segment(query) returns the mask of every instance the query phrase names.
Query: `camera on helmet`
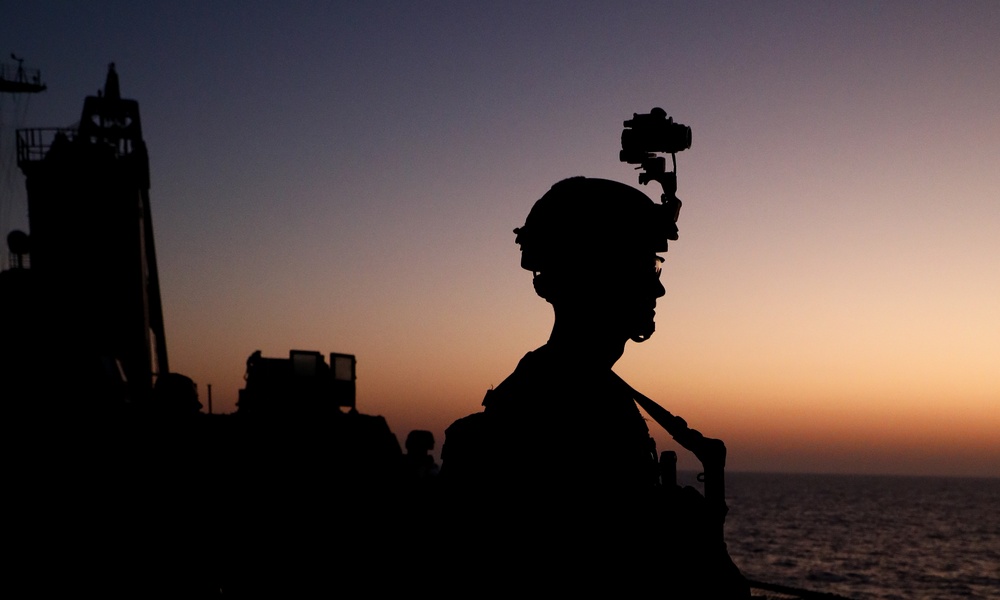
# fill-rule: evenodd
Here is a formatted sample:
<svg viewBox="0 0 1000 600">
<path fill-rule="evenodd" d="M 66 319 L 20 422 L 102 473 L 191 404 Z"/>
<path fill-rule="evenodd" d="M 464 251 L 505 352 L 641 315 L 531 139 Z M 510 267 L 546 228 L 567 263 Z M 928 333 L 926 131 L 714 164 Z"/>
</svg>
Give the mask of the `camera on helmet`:
<svg viewBox="0 0 1000 600">
<path fill-rule="evenodd" d="M 641 164 L 654 157 L 654 153 L 668 153 L 672 154 L 691 148 L 692 133 L 690 127 L 673 121 L 662 108 L 654 108 L 647 114 L 634 113 L 633 118 L 625 121 L 621 137 L 620 161 L 632 164 Z"/>
<path fill-rule="evenodd" d="M 662 108 L 652 108 L 649 114 L 633 113 L 633 118 L 625 121 L 621 137 L 622 148 L 620 152 L 620 161 L 640 165 L 635 169 L 643 171 L 638 176 L 640 184 L 645 185 L 652 181 L 660 183 L 663 189 L 661 197 L 664 219 L 664 228 L 666 239 L 677 240 L 676 223 L 682 203 L 676 194 L 677 188 L 676 172 L 677 168 L 676 153 L 690 148 L 692 136 L 690 127 L 673 121 Z M 666 158 L 657 154 L 670 153 L 672 160 L 673 171 L 667 171 Z"/>
</svg>

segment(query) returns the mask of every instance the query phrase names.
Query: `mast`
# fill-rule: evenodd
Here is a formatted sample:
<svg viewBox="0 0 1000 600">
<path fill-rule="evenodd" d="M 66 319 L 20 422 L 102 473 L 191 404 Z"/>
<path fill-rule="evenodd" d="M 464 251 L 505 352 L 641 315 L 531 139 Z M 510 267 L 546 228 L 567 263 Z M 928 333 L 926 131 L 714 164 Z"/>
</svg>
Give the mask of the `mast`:
<svg viewBox="0 0 1000 600">
<path fill-rule="evenodd" d="M 11 193 L 13 189 L 12 178 L 14 162 L 13 152 L 14 148 L 13 138 L 8 138 L 7 127 L 17 128 L 17 121 L 23 116 L 18 114 L 18 96 L 29 94 L 36 94 L 46 90 L 47 86 L 41 82 L 41 75 L 39 69 L 24 69 L 22 58 L 11 53 L 11 58 L 17 62 L 16 66 L 11 64 L 0 64 L 0 94 L 9 94 L 14 100 L 14 123 L 8 122 L 3 98 L 0 98 L 0 142 L 3 146 L 0 150 L 0 203 L 0 234 L 6 235 L 9 215 L 14 203 Z M 0 264 L 0 271 L 10 268 L 22 268 L 26 265 L 24 258 L 27 253 L 26 236 L 23 232 L 11 230 L 10 234 L 15 234 L 15 245 L 20 245 L 17 251 L 11 245 L 9 254 L 3 249 L 7 264 Z"/>
</svg>

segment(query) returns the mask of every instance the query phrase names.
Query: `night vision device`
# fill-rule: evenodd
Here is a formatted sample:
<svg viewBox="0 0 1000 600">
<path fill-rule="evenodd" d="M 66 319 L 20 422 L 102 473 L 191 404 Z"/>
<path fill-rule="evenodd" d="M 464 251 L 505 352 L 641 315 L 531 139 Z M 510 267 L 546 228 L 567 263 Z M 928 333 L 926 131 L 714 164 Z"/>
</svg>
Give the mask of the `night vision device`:
<svg viewBox="0 0 1000 600">
<path fill-rule="evenodd" d="M 677 240 L 676 223 L 682 202 L 676 197 L 677 185 L 676 174 L 677 168 L 676 153 L 691 148 L 692 133 L 690 127 L 673 121 L 662 108 L 656 107 L 647 114 L 634 113 L 633 118 L 623 122 L 624 128 L 621 135 L 621 150 L 619 156 L 622 162 L 639 165 L 636 169 L 640 169 L 639 182 L 644 185 L 651 181 L 657 181 L 663 188 L 661 199 L 672 221 L 668 227 L 667 239 Z M 668 172 L 666 168 L 666 158 L 657 154 L 671 154 L 673 170 Z"/>
</svg>

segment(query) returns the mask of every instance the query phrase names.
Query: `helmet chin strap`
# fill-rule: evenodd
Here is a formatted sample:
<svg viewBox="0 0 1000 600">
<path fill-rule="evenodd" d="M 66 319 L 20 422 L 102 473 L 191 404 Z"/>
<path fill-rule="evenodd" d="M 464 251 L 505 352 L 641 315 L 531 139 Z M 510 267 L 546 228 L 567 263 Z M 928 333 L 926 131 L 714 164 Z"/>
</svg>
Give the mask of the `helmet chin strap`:
<svg viewBox="0 0 1000 600">
<path fill-rule="evenodd" d="M 651 323 L 647 331 L 644 331 L 640 333 L 633 334 L 630 338 L 633 341 L 637 343 L 641 343 L 649 339 L 653 334 L 655 330 L 655 323 Z"/>
</svg>

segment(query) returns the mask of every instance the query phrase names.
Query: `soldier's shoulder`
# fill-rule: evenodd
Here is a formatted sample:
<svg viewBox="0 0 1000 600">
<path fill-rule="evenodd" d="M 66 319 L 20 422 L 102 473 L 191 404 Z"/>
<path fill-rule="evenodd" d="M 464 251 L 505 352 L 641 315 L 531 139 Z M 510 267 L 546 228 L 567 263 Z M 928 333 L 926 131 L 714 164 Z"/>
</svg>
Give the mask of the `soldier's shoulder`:
<svg viewBox="0 0 1000 600">
<path fill-rule="evenodd" d="M 493 388 L 487 390 L 482 404 L 487 412 L 494 413 L 504 412 L 528 406 L 535 406 L 550 392 L 552 376 L 551 369 L 547 368 L 544 352 L 537 350 L 529 352 L 520 360 L 512 373 L 499 384 Z"/>
</svg>

